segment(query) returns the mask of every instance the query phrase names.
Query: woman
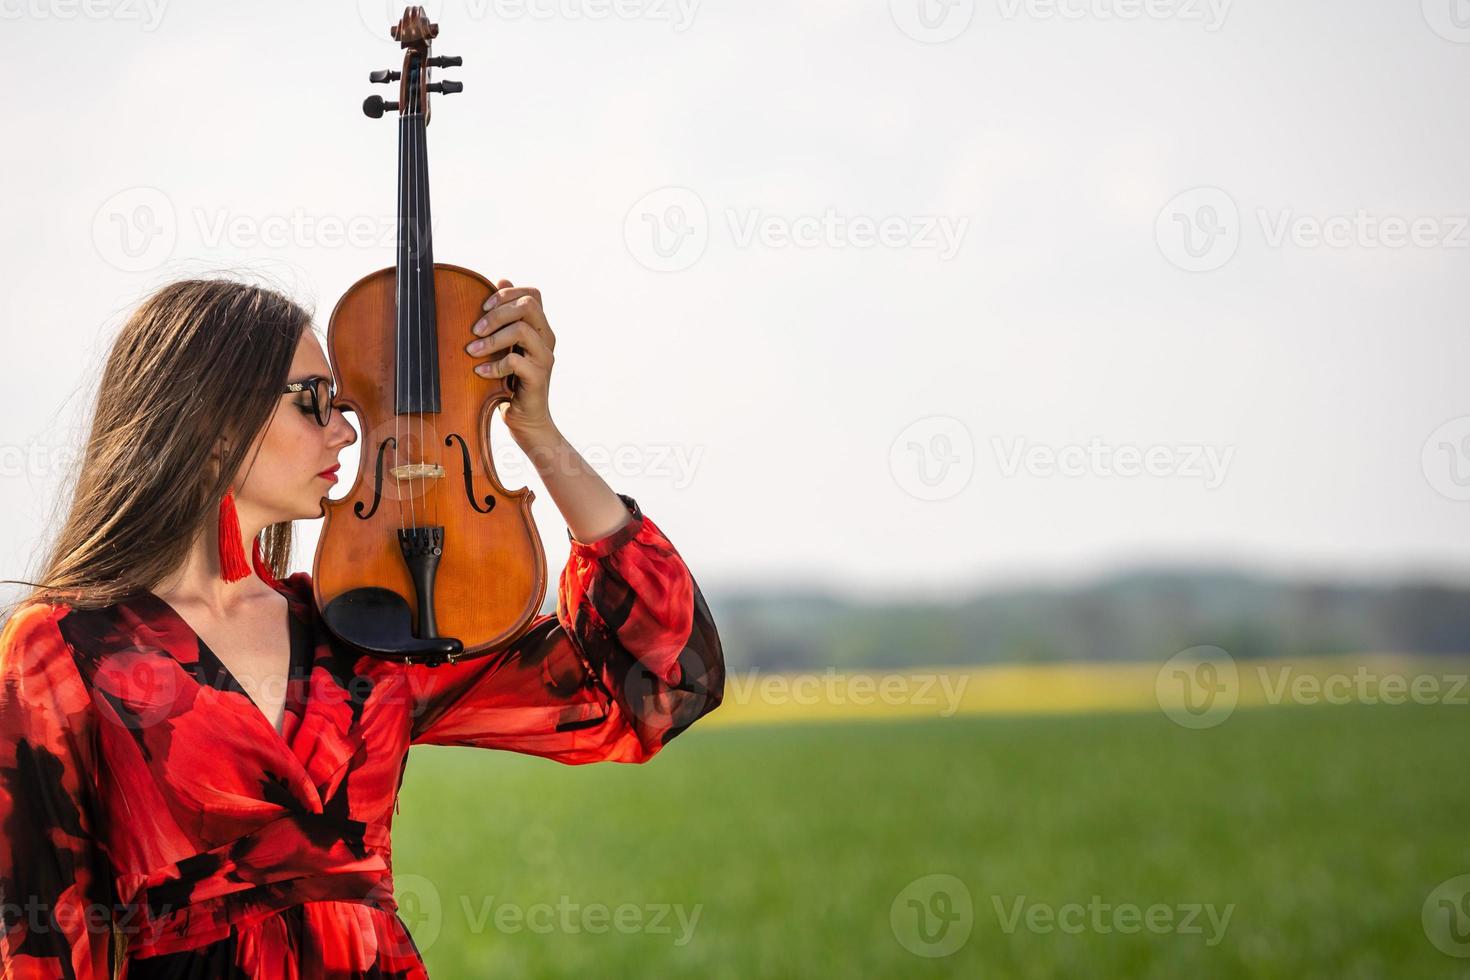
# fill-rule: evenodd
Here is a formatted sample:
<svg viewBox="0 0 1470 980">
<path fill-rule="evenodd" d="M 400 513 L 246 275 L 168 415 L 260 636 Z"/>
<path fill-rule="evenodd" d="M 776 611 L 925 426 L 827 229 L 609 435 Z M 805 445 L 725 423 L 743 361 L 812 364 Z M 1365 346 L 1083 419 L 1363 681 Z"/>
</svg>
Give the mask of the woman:
<svg viewBox="0 0 1470 980">
<path fill-rule="evenodd" d="M 509 432 L 534 463 L 567 523 L 572 555 L 560 575 L 557 607 L 505 652 L 430 668 L 350 654 L 323 628 L 307 572 L 286 575 L 293 520 L 320 517 L 328 470 L 356 432 L 330 404 L 330 368 L 305 311 L 274 291 L 224 280 L 191 280 L 166 286 L 140 305 L 110 351 L 73 500 L 41 580 L 0 632 L 0 891 L 3 895 L 0 977 L 311 977 L 425 977 L 420 954 L 395 911 L 390 862 L 390 824 L 410 744 L 453 744 L 512 750 L 573 764 L 646 761 L 723 698 L 724 666 L 720 642 L 703 597 L 674 547 L 631 497 L 614 493 L 581 459 L 552 424 L 547 398 L 554 340 L 536 289 L 501 281 L 480 324 L 476 372 L 521 379 L 503 419 Z"/>
</svg>

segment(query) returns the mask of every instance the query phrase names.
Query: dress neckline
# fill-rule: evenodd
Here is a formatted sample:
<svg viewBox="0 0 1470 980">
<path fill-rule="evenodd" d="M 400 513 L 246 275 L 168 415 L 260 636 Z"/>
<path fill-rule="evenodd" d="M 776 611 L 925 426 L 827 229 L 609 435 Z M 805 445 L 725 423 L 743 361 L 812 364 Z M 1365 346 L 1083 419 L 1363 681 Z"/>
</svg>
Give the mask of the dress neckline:
<svg viewBox="0 0 1470 980">
<path fill-rule="evenodd" d="M 226 690 L 244 696 L 264 725 L 284 742 L 289 740 L 293 712 L 293 694 L 309 675 L 311 666 L 309 628 L 297 615 L 295 599 L 284 583 L 269 583 L 273 590 L 284 598 L 289 650 L 281 727 L 277 727 L 225 663 L 181 613 L 169 602 L 150 589 L 142 589 L 139 594 L 151 600 L 161 613 L 184 630 L 196 642 L 199 660 L 195 670 L 215 675 L 200 678 L 215 690 Z"/>
</svg>

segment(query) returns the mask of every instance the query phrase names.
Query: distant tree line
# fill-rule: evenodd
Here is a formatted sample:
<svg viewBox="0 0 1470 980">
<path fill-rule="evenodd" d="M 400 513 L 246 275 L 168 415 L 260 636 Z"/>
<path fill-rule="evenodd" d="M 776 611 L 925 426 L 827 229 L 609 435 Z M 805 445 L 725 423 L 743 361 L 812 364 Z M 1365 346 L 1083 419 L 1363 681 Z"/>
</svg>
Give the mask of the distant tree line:
<svg viewBox="0 0 1470 980">
<path fill-rule="evenodd" d="M 732 668 L 889 667 L 1071 661 L 1160 661 L 1187 647 L 1213 644 L 1240 658 L 1379 652 L 1470 654 L 1470 589 L 1435 583 L 1350 584 L 1285 580 L 1233 571 L 1132 571 L 1077 588 L 1029 588 L 987 592 L 959 602 L 904 601 L 871 605 L 810 591 L 706 591 Z"/>
</svg>

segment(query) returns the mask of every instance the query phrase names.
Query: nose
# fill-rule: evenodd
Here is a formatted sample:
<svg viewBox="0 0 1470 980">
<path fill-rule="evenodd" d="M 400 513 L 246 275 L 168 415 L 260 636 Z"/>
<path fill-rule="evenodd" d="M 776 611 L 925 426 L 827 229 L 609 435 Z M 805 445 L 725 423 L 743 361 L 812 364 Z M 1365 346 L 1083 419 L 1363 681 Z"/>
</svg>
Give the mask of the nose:
<svg viewBox="0 0 1470 980">
<path fill-rule="evenodd" d="M 340 406 L 335 406 L 328 426 L 331 447 L 338 449 L 351 445 L 357 441 L 357 434 L 355 429 L 347 419 L 345 414 Z"/>
</svg>

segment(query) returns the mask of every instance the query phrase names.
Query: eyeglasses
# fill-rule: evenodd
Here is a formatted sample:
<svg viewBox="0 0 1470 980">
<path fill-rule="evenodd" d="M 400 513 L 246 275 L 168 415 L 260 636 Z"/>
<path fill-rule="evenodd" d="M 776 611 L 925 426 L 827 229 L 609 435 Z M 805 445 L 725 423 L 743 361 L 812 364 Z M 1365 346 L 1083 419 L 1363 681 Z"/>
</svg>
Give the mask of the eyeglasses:
<svg viewBox="0 0 1470 980">
<path fill-rule="evenodd" d="M 282 390 L 282 393 L 308 392 L 311 396 L 313 412 L 319 425 L 325 427 L 330 423 L 337 389 L 328 378 L 318 376 L 286 385 Z"/>
</svg>

